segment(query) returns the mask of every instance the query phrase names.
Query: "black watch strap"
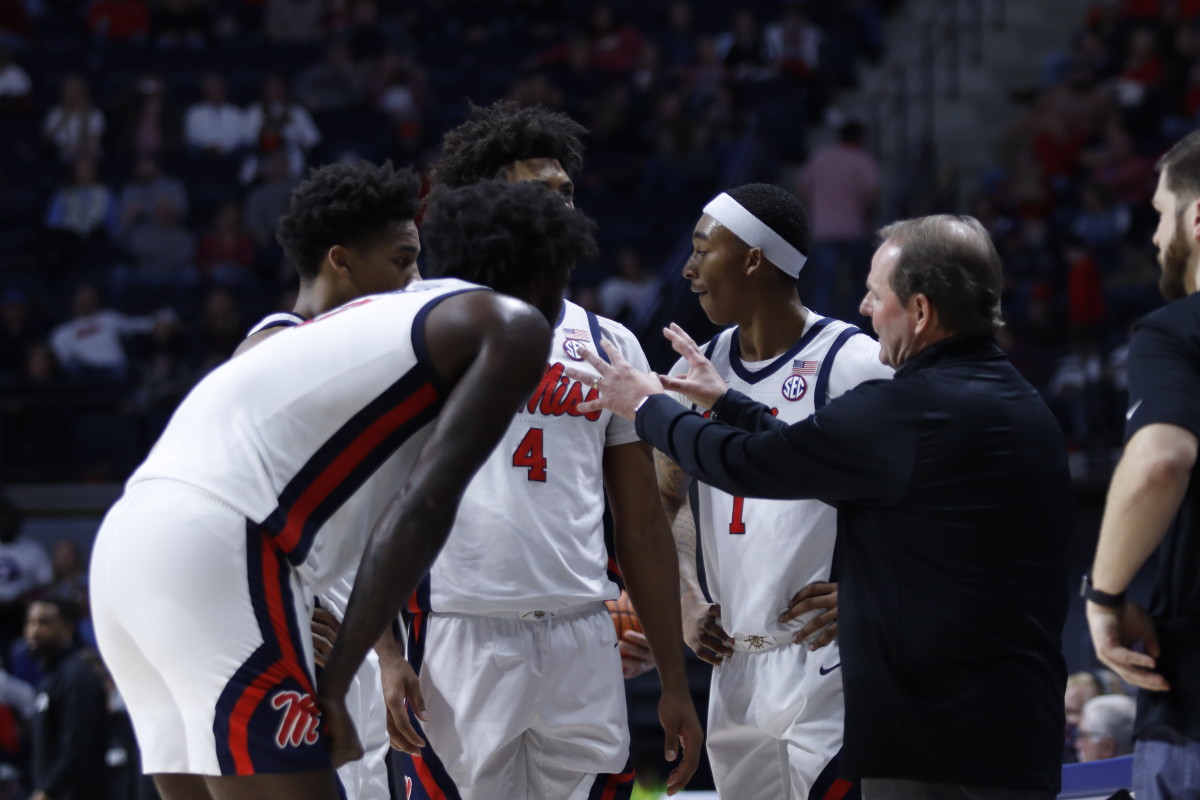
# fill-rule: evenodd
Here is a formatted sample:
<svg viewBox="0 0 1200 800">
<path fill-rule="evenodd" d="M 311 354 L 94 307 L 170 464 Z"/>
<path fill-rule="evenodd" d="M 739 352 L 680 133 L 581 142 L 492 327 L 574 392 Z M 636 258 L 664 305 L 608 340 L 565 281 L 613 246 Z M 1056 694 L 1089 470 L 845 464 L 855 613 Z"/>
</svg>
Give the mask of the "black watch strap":
<svg viewBox="0 0 1200 800">
<path fill-rule="evenodd" d="M 1087 601 L 1109 608 L 1119 608 L 1125 603 L 1125 591 L 1117 594 L 1112 594 L 1098 590 L 1092 584 L 1090 572 L 1084 575 L 1079 595 Z"/>
</svg>

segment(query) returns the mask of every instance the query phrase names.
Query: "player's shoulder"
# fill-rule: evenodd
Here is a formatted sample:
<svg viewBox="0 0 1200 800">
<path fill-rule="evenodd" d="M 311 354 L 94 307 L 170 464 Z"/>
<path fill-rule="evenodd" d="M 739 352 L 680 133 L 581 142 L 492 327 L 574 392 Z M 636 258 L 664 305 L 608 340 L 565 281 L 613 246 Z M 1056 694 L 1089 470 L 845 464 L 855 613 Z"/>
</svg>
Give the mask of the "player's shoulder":
<svg viewBox="0 0 1200 800">
<path fill-rule="evenodd" d="M 300 314 L 288 311 L 269 313 L 250 328 L 245 337 L 250 338 L 264 331 L 280 328 L 294 327 L 304 322 L 308 319 Z"/>
<path fill-rule="evenodd" d="M 1200 291 L 1168 304 L 1144 316 L 1137 324 L 1134 334 L 1134 339 L 1138 339 L 1138 334 L 1161 335 L 1181 339 L 1190 343 L 1200 343 Z"/>
<path fill-rule="evenodd" d="M 599 345 L 600 338 L 606 338 L 613 342 L 626 360 L 645 360 L 644 351 L 636 335 L 624 325 L 616 321 L 593 312 L 569 300 L 564 300 L 564 310 L 557 329 L 576 329 L 576 325 L 586 324 L 591 338 Z"/>
</svg>

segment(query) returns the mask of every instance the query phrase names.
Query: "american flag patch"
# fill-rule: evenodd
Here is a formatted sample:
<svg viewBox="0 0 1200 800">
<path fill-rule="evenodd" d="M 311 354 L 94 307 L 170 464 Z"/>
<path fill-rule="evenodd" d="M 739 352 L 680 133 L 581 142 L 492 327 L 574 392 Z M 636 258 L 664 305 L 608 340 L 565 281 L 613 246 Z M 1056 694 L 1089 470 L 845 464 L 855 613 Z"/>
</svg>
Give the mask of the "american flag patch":
<svg viewBox="0 0 1200 800">
<path fill-rule="evenodd" d="M 792 375 L 816 375 L 821 361 L 793 360 Z"/>
<path fill-rule="evenodd" d="M 566 338 L 573 339 L 588 339 L 589 335 L 588 331 L 579 329 L 563 328 L 563 332 Z"/>
</svg>

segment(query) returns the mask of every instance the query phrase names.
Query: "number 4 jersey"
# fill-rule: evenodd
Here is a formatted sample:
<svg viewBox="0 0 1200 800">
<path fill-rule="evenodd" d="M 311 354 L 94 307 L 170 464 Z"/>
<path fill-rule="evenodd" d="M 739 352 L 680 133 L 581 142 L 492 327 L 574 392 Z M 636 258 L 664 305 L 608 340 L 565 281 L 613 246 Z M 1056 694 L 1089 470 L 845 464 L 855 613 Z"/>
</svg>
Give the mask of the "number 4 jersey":
<svg viewBox="0 0 1200 800">
<path fill-rule="evenodd" d="M 603 461 L 604 449 L 639 441 L 633 424 L 606 411 L 581 414 L 577 405 L 598 395 L 595 389 L 565 376 L 566 364 L 594 374 L 582 357 L 582 347 L 601 354 L 600 338 L 612 340 L 624 358 L 638 369 L 648 370 L 647 361 L 634 335 L 620 324 L 598 317 L 573 303 L 565 301 L 544 378 L 516 416 L 509 430 L 470 484 L 461 504 L 452 534 L 429 575 L 418 590 L 410 609 L 487 615 L 499 612 L 551 611 L 617 597 L 618 589 L 608 577 L 602 518 L 604 505 Z"/>
<path fill-rule="evenodd" d="M 722 625 L 730 634 L 780 634 L 800 629 L 804 620 L 782 625 L 776 620 L 794 594 L 813 581 L 830 581 L 836 532 L 836 510 L 818 500 L 770 500 L 735 497 L 698 481 L 692 488 L 692 505 L 698 528 L 709 592 L 714 602 L 720 604 Z M 731 388 L 769 406 L 779 419 L 791 423 L 802 421 L 830 400 L 866 380 L 891 378 L 892 370 L 879 362 L 879 343 L 852 325 L 809 312 L 805 332 L 792 348 L 776 358 L 761 362 L 746 362 L 740 357 L 738 328 L 727 329 L 702 348 Z M 688 366 L 681 359 L 670 374 L 683 374 Z"/>
</svg>

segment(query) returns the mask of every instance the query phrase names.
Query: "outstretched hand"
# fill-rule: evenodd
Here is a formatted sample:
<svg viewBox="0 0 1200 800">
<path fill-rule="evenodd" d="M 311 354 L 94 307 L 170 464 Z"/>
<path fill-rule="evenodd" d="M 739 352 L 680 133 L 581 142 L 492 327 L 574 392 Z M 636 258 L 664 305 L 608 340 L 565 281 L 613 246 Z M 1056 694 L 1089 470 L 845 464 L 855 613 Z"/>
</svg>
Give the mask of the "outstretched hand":
<svg viewBox="0 0 1200 800">
<path fill-rule="evenodd" d="M 728 387 L 714 365 L 704 355 L 695 341 L 677 323 L 672 323 L 662 331 L 665 338 L 671 342 L 673 348 L 688 363 L 688 373 L 683 376 L 660 376 L 660 380 L 664 388 L 684 395 L 697 405 L 706 409 L 712 408 Z"/>
<path fill-rule="evenodd" d="M 596 399 L 579 404 L 577 409 L 583 413 L 606 410 L 630 420 L 635 418 L 637 405 L 648 395 L 662 393 L 663 388 L 658 376 L 653 373 L 644 373 L 634 367 L 623 357 L 614 343 L 606 338 L 599 342 L 611 359 L 611 364 L 607 363 L 588 348 L 580 348 L 583 359 L 599 373 L 599 378 L 575 367 L 566 367 L 566 375 L 600 391 L 600 396 Z"/>
</svg>

